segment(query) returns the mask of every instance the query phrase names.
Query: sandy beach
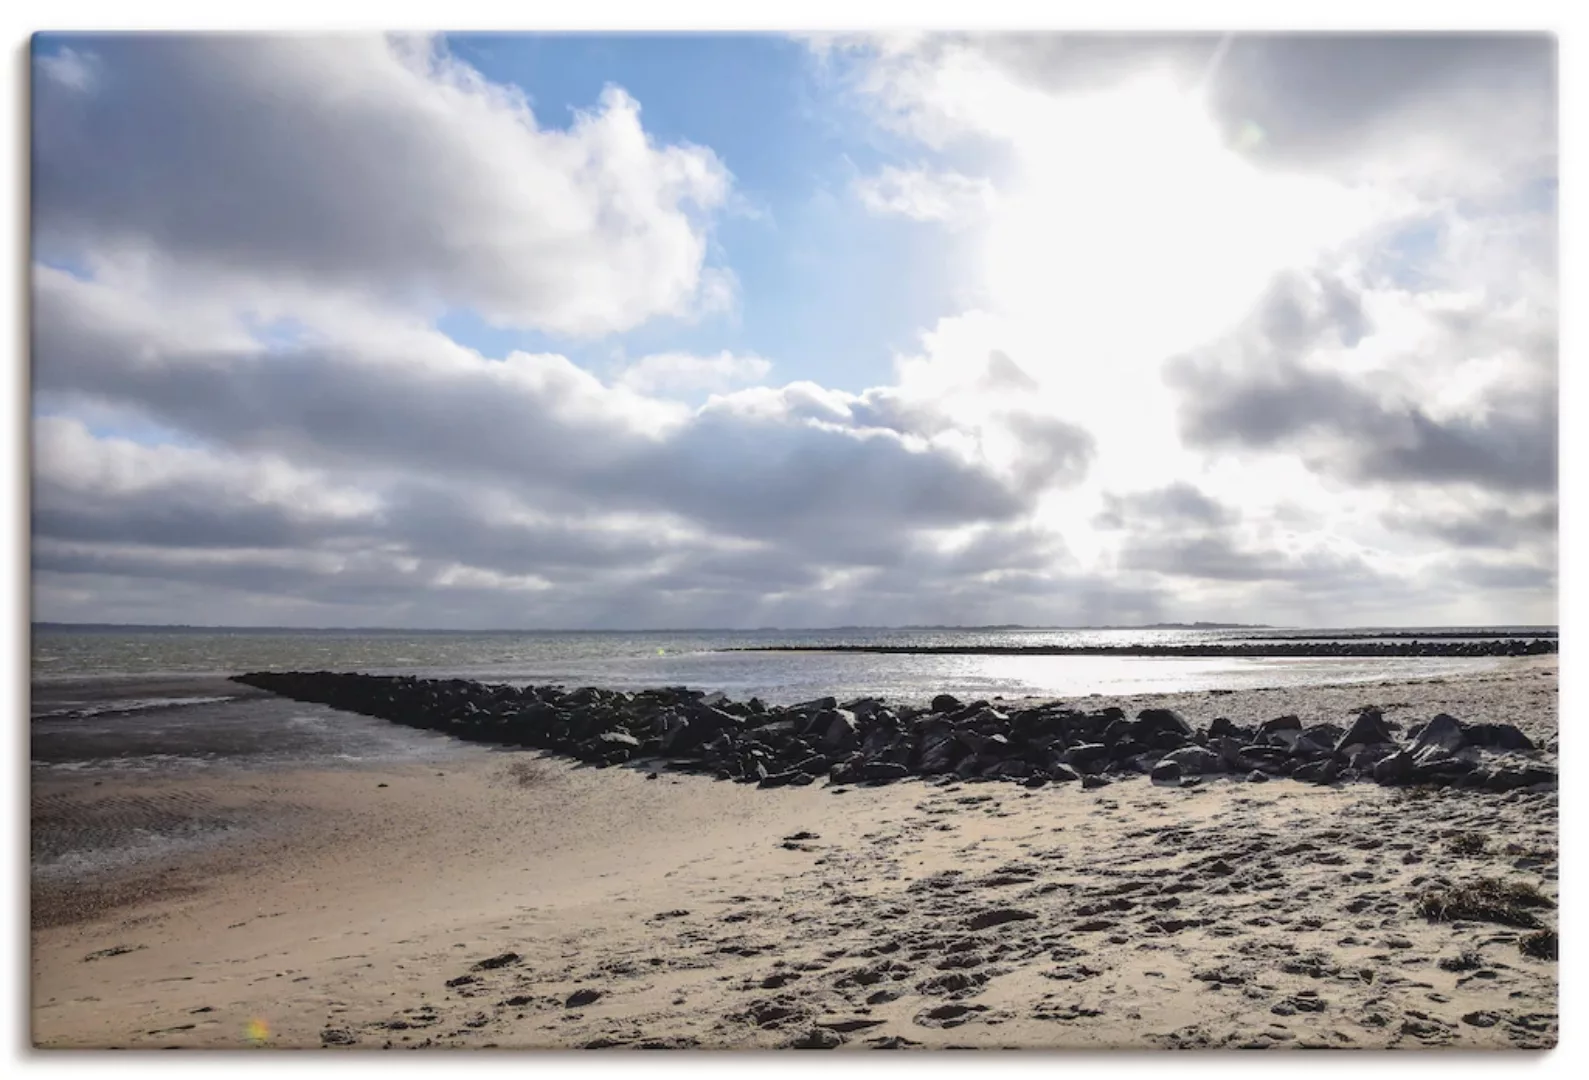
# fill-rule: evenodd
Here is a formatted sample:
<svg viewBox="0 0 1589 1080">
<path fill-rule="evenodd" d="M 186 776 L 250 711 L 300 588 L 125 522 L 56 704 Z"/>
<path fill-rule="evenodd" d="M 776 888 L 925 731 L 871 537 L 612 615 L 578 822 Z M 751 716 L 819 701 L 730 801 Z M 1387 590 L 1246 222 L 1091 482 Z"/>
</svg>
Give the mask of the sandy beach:
<svg viewBox="0 0 1589 1080">
<path fill-rule="evenodd" d="M 806 786 L 764 790 L 693 775 L 580 765 L 536 751 L 474 748 L 448 763 L 52 778 L 34 782 L 34 831 L 188 817 L 236 824 L 237 842 L 81 882 L 35 879 L 32 918 L 32 1034 L 36 1047 L 444 1047 L 1223 1048 L 1256 1047 L 1543 1049 L 1557 1042 L 1557 962 L 1521 947 L 1536 926 L 1428 915 L 1440 899 L 1489 878 L 1515 890 L 1514 921 L 1557 927 L 1557 794 L 1212 779 L 1183 788 L 1134 779 L 1099 788 L 912 779 L 882 786 Z M 1107 699 L 1127 711 L 1168 705 L 1201 725 L 1217 714 L 1245 724 L 1283 715 L 1339 723 L 1370 703 L 1405 725 L 1438 714 L 1517 725 L 1556 763 L 1557 659 L 1548 657 L 1511 661 L 1499 672 L 1439 680 Z"/>
</svg>

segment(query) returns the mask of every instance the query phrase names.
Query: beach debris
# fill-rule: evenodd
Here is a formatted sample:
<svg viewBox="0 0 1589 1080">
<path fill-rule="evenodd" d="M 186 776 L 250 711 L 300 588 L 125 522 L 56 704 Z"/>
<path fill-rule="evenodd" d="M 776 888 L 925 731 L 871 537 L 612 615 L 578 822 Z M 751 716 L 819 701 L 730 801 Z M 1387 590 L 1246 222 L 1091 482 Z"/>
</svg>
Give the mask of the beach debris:
<svg viewBox="0 0 1589 1080">
<path fill-rule="evenodd" d="M 505 952 L 496 956 L 478 962 L 472 966 L 471 970 L 475 971 L 488 970 L 495 970 L 516 963 L 521 959 L 520 955 L 514 952 Z"/>
</svg>

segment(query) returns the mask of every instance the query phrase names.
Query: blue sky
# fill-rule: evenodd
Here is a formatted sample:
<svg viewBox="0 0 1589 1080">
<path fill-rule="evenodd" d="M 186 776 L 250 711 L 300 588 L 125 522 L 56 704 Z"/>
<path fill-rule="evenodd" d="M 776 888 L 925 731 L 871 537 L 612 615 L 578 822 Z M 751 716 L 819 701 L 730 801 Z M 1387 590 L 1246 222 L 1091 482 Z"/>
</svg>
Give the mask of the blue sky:
<svg viewBox="0 0 1589 1080">
<path fill-rule="evenodd" d="M 712 224 L 713 260 L 732 269 L 740 284 L 738 310 L 691 325 L 662 321 L 595 343 L 490 327 L 467 311 L 451 314 L 441 325 L 456 338 L 494 356 L 511 349 L 557 349 L 589 365 L 600 365 L 619 350 L 631 357 L 667 351 L 754 353 L 772 361 L 778 374 L 856 392 L 888 379 L 893 352 L 912 349 L 922 328 L 955 301 L 952 236 L 899 219 L 871 215 L 848 194 L 851 183 L 894 153 L 931 161 L 943 155 L 912 147 L 871 123 L 841 93 L 805 44 L 779 35 L 570 35 L 448 35 L 449 48 L 494 82 L 519 87 L 527 96 L 540 124 L 567 128 L 576 110 L 592 108 L 605 85 L 619 85 L 639 101 L 646 130 L 661 143 L 687 142 L 710 148 L 735 177 L 736 203 Z"/>
</svg>

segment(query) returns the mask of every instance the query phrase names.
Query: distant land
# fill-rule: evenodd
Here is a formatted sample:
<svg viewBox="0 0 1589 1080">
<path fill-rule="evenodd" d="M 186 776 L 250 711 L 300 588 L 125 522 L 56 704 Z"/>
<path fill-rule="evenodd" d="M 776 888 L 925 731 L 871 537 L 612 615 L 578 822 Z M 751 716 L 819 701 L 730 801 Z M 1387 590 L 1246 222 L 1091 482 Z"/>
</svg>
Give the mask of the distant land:
<svg viewBox="0 0 1589 1080">
<path fill-rule="evenodd" d="M 719 628 L 624 629 L 618 630 L 482 629 L 475 630 L 405 627 L 309 627 L 154 624 L 72 623 L 41 621 L 31 623 L 33 631 L 215 633 L 371 634 L 540 635 L 580 633 L 597 634 L 702 634 L 780 633 L 803 634 L 872 632 L 954 632 L 1196 630 L 1237 630 L 1305 632 L 1311 630 L 1349 630 L 1361 633 L 1415 629 L 1407 627 L 1295 627 L 1227 622 L 1169 622 L 1129 625 L 1039 626 L 1020 624 L 962 625 L 848 626 L 805 628 L 760 627 L 748 630 Z M 1555 635 L 1556 626 L 1499 624 L 1487 627 L 1478 625 L 1460 628 L 1466 630 L 1495 630 L 1534 636 Z M 1458 627 L 1419 627 L 1420 636 L 1435 636 Z"/>
</svg>

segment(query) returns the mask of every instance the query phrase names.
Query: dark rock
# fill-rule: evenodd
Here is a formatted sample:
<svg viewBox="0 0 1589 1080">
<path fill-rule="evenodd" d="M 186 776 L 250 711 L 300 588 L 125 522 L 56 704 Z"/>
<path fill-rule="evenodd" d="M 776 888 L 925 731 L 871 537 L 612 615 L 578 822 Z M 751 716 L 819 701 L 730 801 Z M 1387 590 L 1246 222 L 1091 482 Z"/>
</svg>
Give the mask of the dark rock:
<svg viewBox="0 0 1589 1080">
<path fill-rule="evenodd" d="M 521 958 L 519 954 L 512 952 L 507 952 L 478 962 L 472 966 L 471 970 L 475 971 L 486 970 L 495 970 L 518 962 Z"/>
<path fill-rule="evenodd" d="M 592 988 L 584 988 L 574 992 L 568 996 L 564 1003 L 566 1008 L 580 1008 L 594 1003 L 602 997 L 602 992 Z"/>
<path fill-rule="evenodd" d="M 1334 748 L 1336 752 L 1343 752 L 1347 747 L 1358 745 L 1366 747 L 1381 744 L 1393 743 L 1396 737 L 1384 720 L 1381 711 L 1375 707 L 1368 707 L 1361 711 L 1351 725 L 1337 740 Z"/>
<path fill-rule="evenodd" d="M 962 707 L 962 703 L 956 698 L 949 694 L 940 694 L 931 699 L 931 712 L 936 713 L 946 713 L 958 710 Z"/>
<path fill-rule="evenodd" d="M 835 710 L 819 714 L 819 721 L 825 721 L 822 737 L 822 745 L 824 749 L 843 749 L 853 747 L 859 743 L 859 724 L 855 714 L 847 710 Z"/>
<path fill-rule="evenodd" d="M 1269 776 L 1262 771 L 1255 769 L 1248 774 L 1246 778 L 1248 782 L 1260 783 L 1269 781 Z"/>
<path fill-rule="evenodd" d="M 1302 727 L 1300 720 L 1296 715 L 1286 715 L 1264 722 L 1258 729 L 1258 739 L 1270 739 L 1281 732 L 1288 731 L 1300 732 Z"/>
<path fill-rule="evenodd" d="M 1193 729 L 1190 724 L 1173 709 L 1149 708 L 1140 711 L 1133 727 L 1133 737 L 1142 741 L 1151 743 L 1152 736 L 1162 731 L 1185 738 L 1192 737 Z"/>
<path fill-rule="evenodd" d="M 1305 764 L 1298 767 L 1291 774 L 1293 779 L 1327 785 L 1334 782 L 1339 774 L 1339 767 L 1333 759 L 1326 759 L 1322 761 Z"/>
<path fill-rule="evenodd" d="M 1448 754 L 1454 754 L 1464 746 L 1465 739 L 1461 723 L 1453 717 L 1443 713 L 1437 715 L 1422 727 L 1411 747 L 1414 754 L 1431 749 L 1436 749 Z"/>
<path fill-rule="evenodd" d="M 1049 779 L 1056 783 L 1064 783 L 1080 781 L 1082 777 L 1077 771 L 1064 764 L 1056 764 L 1049 769 Z"/>
<path fill-rule="evenodd" d="M 1464 739 L 1466 745 L 1482 747 L 1505 751 L 1526 751 L 1535 749 L 1533 742 L 1522 732 L 1513 725 L 1504 723 L 1479 723 L 1465 726 Z"/>
<path fill-rule="evenodd" d="M 1374 765 L 1372 771 L 1373 780 L 1382 785 L 1392 785 L 1406 782 L 1411 774 L 1414 763 L 1412 754 L 1403 749 L 1383 759 Z"/>
<path fill-rule="evenodd" d="M 1110 785 L 1110 781 L 1101 775 L 1089 774 L 1082 777 L 1082 785 L 1084 789 L 1095 789 Z"/>
<path fill-rule="evenodd" d="M 1223 771 L 1224 765 L 1221 756 L 1206 749 L 1196 746 L 1179 749 L 1165 755 L 1162 761 L 1175 763 L 1183 775 L 1198 775 Z"/>
<path fill-rule="evenodd" d="M 1063 763 L 1070 765 L 1084 774 L 1095 770 L 1110 758 L 1109 748 L 1099 743 L 1083 743 L 1072 747 L 1065 753 Z"/>
<path fill-rule="evenodd" d="M 1181 777 L 1181 766 L 1176 762 L 1165 758 L 1153 766 L 1150 774 L 1151 780 L 1165 782 L 1178 782 Z"/>
</svg>

